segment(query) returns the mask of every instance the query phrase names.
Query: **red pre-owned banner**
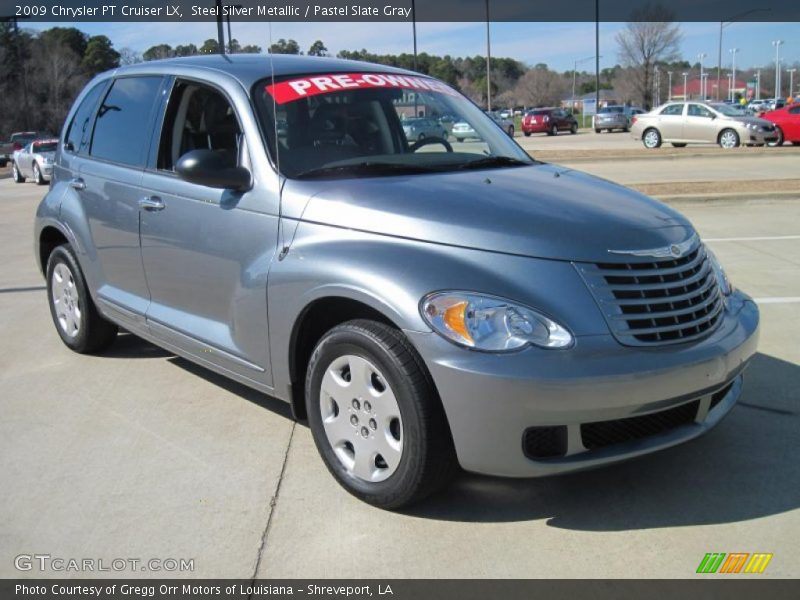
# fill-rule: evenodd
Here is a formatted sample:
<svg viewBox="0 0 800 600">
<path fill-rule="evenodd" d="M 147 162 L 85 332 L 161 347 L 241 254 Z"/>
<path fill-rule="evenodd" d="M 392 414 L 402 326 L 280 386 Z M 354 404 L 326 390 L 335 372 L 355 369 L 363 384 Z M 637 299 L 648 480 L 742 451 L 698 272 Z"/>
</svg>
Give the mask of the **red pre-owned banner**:
<svg viewBox="0 0 800 600">
<path fill-rule="evenodd" d="M 452 95 L 459 94 L 444 83 L 425 77 L 410 76 L 385 73 L 337 73 L 335 74 L 317 74 L 281 82 L 266 86 L 266 90 L 274 99 L 277 104 L 281 104 L 316 95 L 354 89 L 379 88 L 392 88 L 409 89 L 419 91 L 430 91 Z"/>
</svg>

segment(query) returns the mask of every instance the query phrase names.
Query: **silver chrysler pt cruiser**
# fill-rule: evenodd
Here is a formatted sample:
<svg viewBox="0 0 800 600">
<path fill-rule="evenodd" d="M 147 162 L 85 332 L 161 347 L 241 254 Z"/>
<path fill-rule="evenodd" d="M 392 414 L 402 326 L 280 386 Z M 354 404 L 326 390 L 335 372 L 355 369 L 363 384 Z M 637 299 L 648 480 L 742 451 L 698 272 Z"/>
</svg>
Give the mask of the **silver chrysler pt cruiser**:
<svg viewBox="0 0 800 600">
<path fill-rule="evenodd" d="M 572 170 L 535 161 L 475 105 L 442 82 L 407 71 L 357 62 L 297 56 L 209 56 L 151 62 L 104 73 L 89 83 L 72 108 L 59 139 L 50 190 L 38 208 L 34 235 L 56 332 L 71 350 L 97 353 L 113 342 L 119 328 L 290 404 L 297 419 L 307 419 L 323 461 L 342 486 L 361 499 L 386 509 L 409 505 L 443 486 L 459 467 L 477 473 L 516 477 L 544 476 L 609 464 L 681 443 L 708 431 L 731 410 L 742 390 L 742 371 L 757 348 L 758 310 L 752 299 L 731 285 L 719 263 L 683 215 L 635 191 Z M 467 122 L 477 136 L 460 142 L 436 136 L 407 139 L 402 122 L 421 118 Z"/>
</svg>

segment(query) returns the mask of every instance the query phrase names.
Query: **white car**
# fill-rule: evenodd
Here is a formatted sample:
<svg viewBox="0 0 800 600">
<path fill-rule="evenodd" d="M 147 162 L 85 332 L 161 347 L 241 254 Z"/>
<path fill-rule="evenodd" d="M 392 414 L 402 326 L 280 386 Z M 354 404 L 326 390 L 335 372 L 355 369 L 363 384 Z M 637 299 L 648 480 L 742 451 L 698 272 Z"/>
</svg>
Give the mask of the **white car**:
<svg viewBox="0 0 800 600">
<path fill-rule="evenodd" d="M 43 185 L 51 180 L 55 154 L 58 144 L 58 139 L 41 139 L 30 142 L 20 150 L 13 153 L 12 174 L 15 183 L 24 183 L 27 178 L 32 178 L 38 185 Z"/>
</svg>

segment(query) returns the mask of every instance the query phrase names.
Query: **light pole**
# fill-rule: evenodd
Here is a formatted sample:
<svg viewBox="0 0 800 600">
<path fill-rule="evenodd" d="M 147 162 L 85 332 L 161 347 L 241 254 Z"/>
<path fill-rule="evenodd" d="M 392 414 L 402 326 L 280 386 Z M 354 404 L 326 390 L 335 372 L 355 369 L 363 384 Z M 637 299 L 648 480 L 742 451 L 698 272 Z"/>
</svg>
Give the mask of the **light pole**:
<svg viewBox="0 0 800 600">
<path fill-rule="evenodd" d="M 756 72 L 756 100 L 760 100 L 760 70 L 759 68 Z"/>
<path fill-rule="evenodd" d="M 704 100 L 705 98 L 704 74 L 703 60 L 707 57 L 707 53 L 699 53 L 698 56 L 700 67 L 700 73 L 701 95 L 701 99 Z"/>
<path fill-rule="evenodd" d="M 682 72 L 683 78 L 683 99 L 685 102 L 688 98 L 687 97 L 687 79 L 688 73 L 686 72 Z"/>
<path fill-rule="evenodd" d="M 668 71 L 668 84 L 669 88 L 668 93 L 668 101 L 672 101 L 672 79 L 673 71 Z"/>
<path fill-rule="evenodd" d="M 720 26 L 718 46 L 717 82 L 717 89 L 719 94 L 719 88 L 721 77 L 722 47 L 723 29 L 728 26 L 753 13 L 760 12 L 769 12 L 770 8 L 755 8 L 736 15 L 720 22 Z M 719 97 L 717 94 L 716 98 L 718 101 Z"/>
<path fill-rule="evenodd" d="M 775 69 L 776 73 L 775 78 L 775 94 L 774 96 L 776 99 L 780 97 L 781 83 L 781 78 L 780 63 L 779 52 L 780 46 L 785 42 L 782 40 L 776 40 L 771 43 L 776 48 Z"/>
<path fill-rule="evenodd" d="M 732 48 L 728 51 L 732 54 L 732 81 L 733 87 L 729 87 L 730 100 L 735 100 L 735 88 L 734 90 L 736 84 L 735 80 L 736 72 L 735 63 L 735 59 L 736 53 L 741 49 L 737 48 Z"/>
<path fill-rule="evenodd" d="M 654 65 L 654 88 L 653 101 L 654 99 L 653 107 L 660 105 L 659 98 L 660 97 L 659 90 L 660 85 L 659 77 L 660 73 L 659 72 L 658 65 Z"/>
<path fill-rule="evenodd" d="M 574 61 L 572 88 L 571 105 L 571 109 L 574 110 L 575 106 L 575 97 L 576 77 L 577 67 L 580 63 L 591 60 L 595 58 L 594 54 L 593 56 L 588 57 L 580 59 Z"/>
<path fill-rule="evenodd" d="M 795 68 L 791 68 L 793 69 L 787 69 L 787 71 L 790 75 L 790 79 L 789 92 L 788 96 L 792 98 L 794 98 L 793 93 L 793 77 L 794 73 L 797 69 Z"/>
<path fill-rule="evenodd" d="M 701 84 L 702 96 L 701 100 L 704 101 L 706 100 L 706 97 L 708 73 L 703 73 L 701 76 Z"/>
</svg>

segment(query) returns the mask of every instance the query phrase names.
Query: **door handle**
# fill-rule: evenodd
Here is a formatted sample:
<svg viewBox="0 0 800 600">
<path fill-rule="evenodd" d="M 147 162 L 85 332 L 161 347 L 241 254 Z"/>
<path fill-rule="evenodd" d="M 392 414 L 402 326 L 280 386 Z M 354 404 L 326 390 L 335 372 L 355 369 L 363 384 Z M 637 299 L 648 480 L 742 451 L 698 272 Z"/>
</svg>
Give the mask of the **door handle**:
<svg viewBox="0 0 800 600">
<path fill-rule="evenodd" d="M 156 196 L 149 196 L 139 199 L 139 205 L 141 209 L 148 211 L 159 211 L 165 209 L 165 204 L 162 199 Z"/>
<path fill-rule="evenodd" d="M 86 188 L 86 184 L 82 178 L 73 178 L 69 183 L 70 187 L 71 187 L 76 190 L 83 190 Z"/>
</svg>

